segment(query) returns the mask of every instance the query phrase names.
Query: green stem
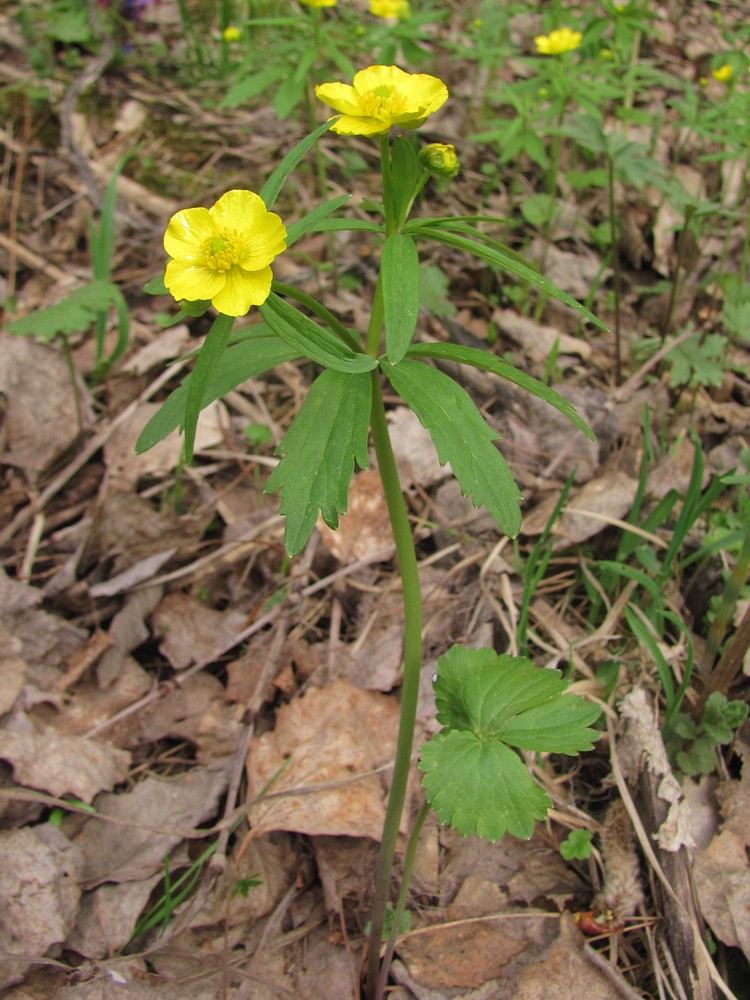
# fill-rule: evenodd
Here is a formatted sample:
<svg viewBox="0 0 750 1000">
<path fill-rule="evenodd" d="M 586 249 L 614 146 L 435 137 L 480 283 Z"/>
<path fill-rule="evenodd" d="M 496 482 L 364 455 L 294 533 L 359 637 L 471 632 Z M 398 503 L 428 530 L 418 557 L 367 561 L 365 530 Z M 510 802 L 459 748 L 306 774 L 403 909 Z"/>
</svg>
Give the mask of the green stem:
<svg viewBox="0 0 750 1000">
<path fill-rule="evenodd" d="M 416 857 L 416 853 L 423 825 L 430 812 L 430 804 L 425 801 L 422 805 L 410 833 L 404 859 L 404 866 L 401 887 L 393 916 L 393 922 L 382 964 L 376 992 L 377 1000 L 381 1000 L 385 993 L 386 982 L 396 943 L 399 936 L 401 923 L 406 904 L 410 882 Z"/>
<path fill-rule="evenodd" d="M 369 1000 L 375 1000 L 379 975 L 379 954 L 393 863 L 410 770 L 421 672 L 422 612 L 418 566 L 406 504 L 402 492 L 388 429 L 378 369 L 372 372 L 373 390 L 371 416 L 371 432 L 394 539 L 402 587 L 404 614 L 403 683 L 401 695 L 401 713 L 392 780 L 378 859 L 366 972 L 366 995 Z"/>
<path fill-rule="evenodd" d="M 672 331 L 678 292 L 683 274 L 683 265 L 685 261 L 687 236 L 692 217 L 695 211 L 695 205 L 686 205 L 684 224 L 677 238 L 675 270 L 669 300 L 661 330 L 662 340 L 666 339 Z"/>
<path fill-rule="evenodd" d="M 614 161 L 612 156 L 608 155 L 607 159 L 608 175 L 608 205 L 610 229 L 610 240 L 614 282 L 614 327 L 615 349 L 615 385 L 620 386 L 622 379 L 621 319 L 621 306 L 622 283 L 619 250 L 618 245 L 618 234 L 615 210 L 615 186 Z"/>
</svg>

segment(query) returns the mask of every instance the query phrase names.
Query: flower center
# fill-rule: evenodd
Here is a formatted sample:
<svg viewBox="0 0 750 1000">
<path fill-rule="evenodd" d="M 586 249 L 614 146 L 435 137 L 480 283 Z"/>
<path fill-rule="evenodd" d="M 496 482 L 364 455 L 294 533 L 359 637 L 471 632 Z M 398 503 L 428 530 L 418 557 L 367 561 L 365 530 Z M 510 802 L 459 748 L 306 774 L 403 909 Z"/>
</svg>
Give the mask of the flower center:
<svg viewBox="0 0 750 1000">
<path fill-rule="evenodd" d="M 212 270 L 221 271 L 226 271 L 238 263 L 239 249 L 237 238 L 226 234 L 213 236 L 204 243 L 202 254 L 204 265 Z"/>
<path fill-rule="evenodd" d="M 403 111 L 405 104 L 404 97 L 391 87 L 383 84 L 369 91 L 362 95 L 362 107 L 366 116 L 384 120 L 389 120 Z"/>
</svg>

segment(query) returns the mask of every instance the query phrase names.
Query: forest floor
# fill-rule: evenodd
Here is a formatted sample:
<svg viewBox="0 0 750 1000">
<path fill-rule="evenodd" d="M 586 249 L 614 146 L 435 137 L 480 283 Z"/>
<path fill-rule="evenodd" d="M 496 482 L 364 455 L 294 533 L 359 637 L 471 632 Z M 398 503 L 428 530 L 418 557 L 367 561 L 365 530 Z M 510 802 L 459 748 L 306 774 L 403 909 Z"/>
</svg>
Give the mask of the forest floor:
<svg viewBox="0 0 750 1000">
<path fill-rule="evenodd" d="M 289 362 L 232 390 L 201 413 L 193 465 L 184 466 L 177 433 L 137 456 L 136 438 L 180 379 L 211 318 L 162 325 L 175 302 L 142 291 L 164 268 L 163 233 L 172 214 L 240 187 L 259 191 L 276 164 L 327 110 L 302 103 L 281 117 L 266 93 L 227 103 L 233 58 L 207 4 L 150 3 L 102 40 L 105 9 L 37 1 L 0 11 L 2 181 L 0 275 L 6 307 L 0 342 L 0 636 L 0 988 L 9 999 L 355 998 L 399 712 L 402 640 L 401 587 L 377 471 L 356 472 L 338 533 L 321 523 L 299 557 L 286 558 L 278 497 L 262 492 L 276 450 L 315 374 L 311 362 Z M 424 603 L 424 674 L 415 747 L 438 730 L 431 681 L 438 659 L 454 643 L 527 653 L 537 666 L 561 668 L 577 693 L 602 703 L 601 740 L 580 758 L 538 754 L 527 762 L 555 805 L 529 841 L 465 838 L 431 817 L 424 826 L 389 995 L 395 998 L 750 997 L 750 734 L 741 707 L 750 693 L 745 580 L 750 560 L 750 289 L 747 284 L 749 109 L 745 4 L 631 3 L 633 54 L 656 75 L 638 92 L 622 134 L 635 144 L 617 164 L 615 249 L 610 239 L 605 160 L 579 133 L 544 132 L 545 158 L 535 163 L 533 139 L 509 161 L 502 156 L 512 138 L 470 139 L 530 113 L 496 96 L 535 73 L 533 37 L 549 27 L 548 10 L 511 12 L 502 44 L 518 53 L 498 66 L 474 57 L 489 4 L 432 4 L 440 28 L 419 21 L 420 70 L 443 78 L 452 98 L 417 135 L 457 145 L 462 170 L 450 185 L 429 185 L 427 214 L 493 216 L 489 229 L 621 335 L 619 361 L 614 336 L 448 246 L 425 253 L 418 340 L 451 340 L 495 353 L 564 394 L 597 434 L 592 443 L 559 413 L 489 372 L 463 373 L 464 385 L 495 432 L 524 497 L 522 533 L 513 542 L 463 495 L 416 418 L 392 393 L 389 422 L 416 538 Z M 352 329 L 365 333 L 378 265 L 370 232 L 309 234 L 274 263 L 274 278 L 312 294 Z M 356 192 L 349 215 L 365 220 L 378 176 L 378 142 L 327 134 L 320 142 L 329 197 Z M 130 313 L 127 346 L 111 367 L 100 365 L 91 309 L 62 322 L 58 304 L 95 277 L 115 283 Z M 290 223 L 315 207 L 322 177 L 311 154 L 286 185 L 274 210 Z M 590 25 L 580 60 L 617 43 L 607 22 L 623 12 L 584 2 L 559 11 L 561 24 Z M 106 190 L 125 158 L 116 191 L 110 275 L 92 272 L 91 221 L 106 219 Z M 104 356 L 118 343 L 115 307 L 104 330 Z M 367 32 L 397 31 L 407 54 L 409 29 L 368 21 Z M 731 81 L 712 74 L 723 51 L 733 53 Z M 727 696 L 712 720 L 700 714 L 709 693 Z M 715 110 L 735 118 L 726 143 L 717 135 Z M 656 174 L 679 182 L 683 200 L 650 183 Z M 416 814 L 422 795 L 415 766 L 408 813 Z M 9 324 L 38 316 L 39 327 L 22 337 Z M 711 126 L 689 125 L 689 95 Z M 609 128 L 614 97 L 604 92 L 601 121 Z M 185 10 L 193 10 L 195 34 L 185 34 Z"/>
</svg>

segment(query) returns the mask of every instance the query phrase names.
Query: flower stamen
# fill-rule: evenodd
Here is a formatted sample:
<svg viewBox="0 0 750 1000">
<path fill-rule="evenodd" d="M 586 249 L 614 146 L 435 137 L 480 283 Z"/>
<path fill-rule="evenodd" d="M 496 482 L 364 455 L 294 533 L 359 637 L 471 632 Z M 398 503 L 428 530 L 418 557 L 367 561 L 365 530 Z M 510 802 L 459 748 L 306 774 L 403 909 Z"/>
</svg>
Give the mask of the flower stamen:
<svg viewBox="0 0 750 1000">
<path fill-rule="evenodd" d="M 223 272 L 231 269 L 239 260 L 239 254 L 236 241 L 227 235 L 212 237 L 206 244 L 203 251 L 203 263 L 210 269 Z"/>
</svg>

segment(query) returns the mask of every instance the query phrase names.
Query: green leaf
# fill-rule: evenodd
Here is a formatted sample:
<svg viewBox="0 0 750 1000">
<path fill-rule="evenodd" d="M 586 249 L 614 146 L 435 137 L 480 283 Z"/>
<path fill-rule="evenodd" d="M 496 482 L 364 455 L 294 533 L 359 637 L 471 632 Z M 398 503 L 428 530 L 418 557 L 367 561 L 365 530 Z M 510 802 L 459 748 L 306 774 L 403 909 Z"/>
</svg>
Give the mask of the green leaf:
<svg viewBox="0 0 750 1000">
<path fill-rule="evenodd" d="M 464 835 L 475 833 L 495 843 L 506 831 L 525 839 L 532 837 L 534 821 L 543 819 L 552 803 L 542 788 L 536 784 L 512 746 L 533 750 L 573 754 L 591 748 L 599 733 L 587 727 L 599 714 L 599 707 L 567 693 L 559 671 L 536 668 L 527 658 L 496 654 L 492 649 L 469 649 L 455 645 L 438 660 L 438 671 L 434 684 L 438 719 L 444 730 L 421 748 L 420 770 L 424 772 L 422 783 L 442 822 L 449 823 Z"/>
<path fill-rule="evenodd" d="M 283 65 L 277 65 L 265 69 L 250 76 L 235 82 L 229 88 L 219 104 L 219 108 L 232 108 L 246 101 L 258 96 L 287 75 L 288 69 Z"/>
<path fill-rule="evenodd" d="M 272 208 L 287 178 L 296 167 L 300 161 L 321 135 L 328 131 L 333 123 L 337 120 L 339 116 L 333 116 L 294 146 L 272 173 L 259 193 L 268 210 Z"/>
<path fill-rule="evenodd" d="M 43 341 L 50 341 L 59 335 L 66 336 L 76 333 L 86 332 L 96 321 L 98 315 L 106 312 L 117 303 L 121 293 L 114 284 L 105 280 L 94 280 L 76 290 L 56 304 L 33 312 L 9 324 L 7 328 L 11 333 L 22 335 L 32 335 Z"/>
<path fill-rule="evenodd" d="M 438 662 L 438 679 L 435 685 L 437 720 L 449 729 L 469 729 L 483 738 L 494 738 L 523 749 L 574 755 L 583 749 L 591 749 L 599 734 L 586 726 L 598 717 L 600 709 L 577 696 L 564 695 L 567 685 L 559 670 L 538 669 L 528 658 L 495 653 L 492 648 L 472 649 L 454 645 Z"/>
<path fill-rule="evenodd" d="M 420 362 L 405 360 L 395 366 L 383 361 L 382 367 L 393 387 L 413 410 L 424 427 L 428 429 L 436 447 L 441 464 L 450 463 L 464 495 L 471 495 L 475 507 L 485 506 L 506 534 L 514 538 L 522 526 L 519 504 L 522 499 L 511 473 L 501 454 L 492 443 L 500 437 L 484 421 L 467 392 L 448 376 Z"/>
<path fill-rule="evenodd" d="M 252 329 L 256 332 L 229 348 L 222 355 L 203 399 L 202 409 L 209 405 L 249 379 L 257 376 L 286 361 L 295 359 L 298 355 L 284 342 L 269 333 L 264 325 Z M 185 407 L 192 375 L 188 375 L 181 385 L 169 395 L 157 412 L 148 422 L 138 439 L 135 449 L 139 454 L 148 450 L 175 430 L 182 427 L 185 421 Z"/>
<path fill-rule="evenodd" d="M 452 361 L 490 372 L 526 390 L 552 406 L 565 416 L 592 441 L 596 440 L 595 434 L 580 416 L 570 402 L 550 387 L 494 355 L 480 349 L 464 347 L 454 344 L 419 344 L 411 347 L 407 354 L 409 358 L 429 358 Z"/>
<path fill-rule="evenodd" d="M 386 345 L 386 352 L 391 363 L 396 364 L 403 358 L 411 342 L 416 326 L 419 308 L 419 261 L 416 245 L 411 237 L 397 232 L 387 236 L 382 252 L 381 269 Z"/>
<path fill-rule="evenodd" d="M 291 557 L 304 547 L 314 528 L 319 511 L 327 525 L 335 529 L 340 515 L 346 511 L 348 504 L 348 490 L 356 462 L 361 469 L 368 466 L 368 433 L 371 399 L 371 377 L 365 373 L 347 374 L 329 369 L 321 374 L 312 385 L 296 418 L 276 451 L 284 456 L 267 481 L 266 492 L 282 491 L 281 513 L 286 515 L 285 548 Z"/>
<path fill-rule="evenodd" d="M 524 199 L 520 204 L 520 211 L 526 222 L 535 227 L 540 228 L 551 222 L 556 213 L 557 205 L 555 198 L 550 194 L 539 192 Z"/>
<path fill-rule="evenodd" d="M 198 353 L 188 388 L 185 403 L 184 432 L 184 453 L 186 463 L 192 462 L 197 423 L 201 410 L 204 406 L 210 384 L 218 368 L 227 345 L 234 322 L 234 317 L 219 314 L 214 321 Z"/>
<path fill-rule="evenodd" d="M 475 240 L 436 226 L 409 227 L 411 233 L 425 237 L 470 254 L 492 265 L 510 273 L 538 287 L 547 295 L 556 298 L 575 309 L 589 321 L 601 329 L 608 332 L 607 326 L 585 307 L 542 275 L 520 257 L 508 249 L 485 245 L 478 240 L 487 238 L 477 230 L 474 234 Z"/>
<path fill-rule="evenodd" d="M 273 332 L 300 354 L 327 368 L 346 373 L 360 373 L 373 370 L 377 365 L 376 359 L 362 353 L 354 351 L 328 329 L 320 326 L 291 305 L 272 293 L 260 308 L 261 315 Z"/>
<path fill-rule="evenodd" d="M 300 237 L 309 232 L 317 231 L 321 223 L 331 214 L 350 200 L 351 195 L 343 195 L 328 201 L 318 206 L 300 220 L 287 226 L 287 233 L 286 242 L 287 248 L 291 247 Z"/>
<path fill-rule="evenodd" d="M 535 820 L 543 820 L 553 803 L 541 787 L 533 779 L 516 753 L 499 741 L 482 741 L 472 732 L 456 730 L 438 734 L 422 747 L 419 768 L 425 773 L 422 782 L 428 800 L 437 813 L 441 822 L 451 826 L 464 836 L 475 834 L 492 843 L 496 842 L 507 832 L 521 839 L 530 839 L 533 834 Z"/>
<path fill-rule="evenodd" d="M 593 835 L 590 830 L 581 829 L 571 830 L 569 835 L 560 843 L 560 854 L 566 860 L 584 860 L 590 857 L 592 852 L 591 843 Z"/>
</svg>

